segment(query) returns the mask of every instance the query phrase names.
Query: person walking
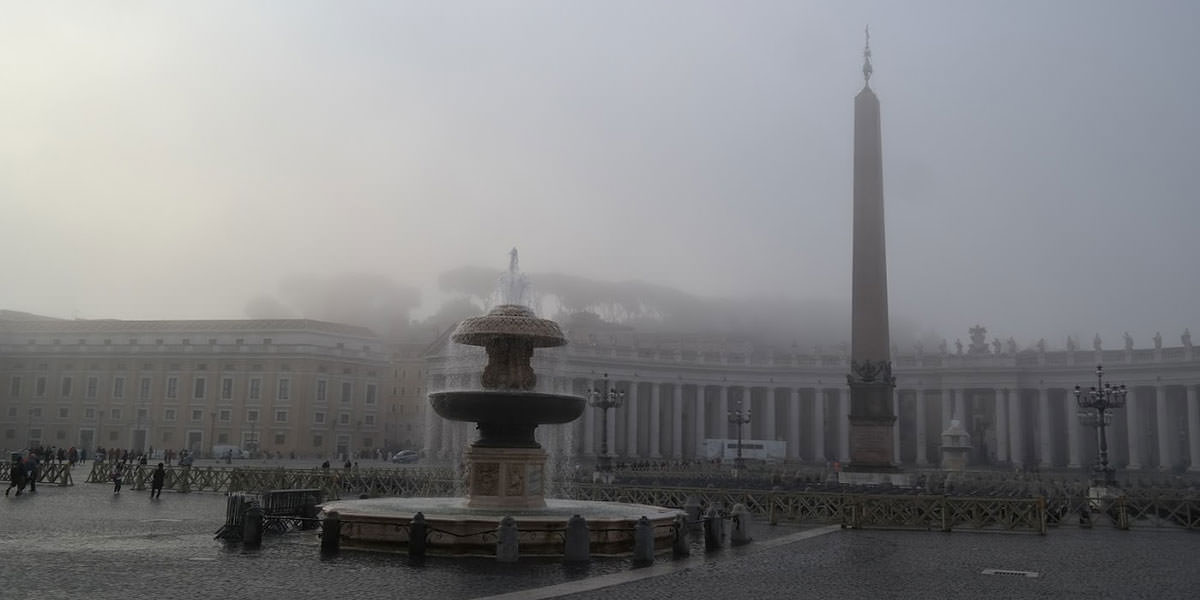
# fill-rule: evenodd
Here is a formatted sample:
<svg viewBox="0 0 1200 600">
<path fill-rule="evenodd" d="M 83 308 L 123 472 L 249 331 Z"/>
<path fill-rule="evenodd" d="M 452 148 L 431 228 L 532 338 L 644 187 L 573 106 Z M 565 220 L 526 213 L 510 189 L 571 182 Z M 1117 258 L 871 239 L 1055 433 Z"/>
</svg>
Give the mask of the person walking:
<svg viewBox="0 0 1200 600">
<path fill-rule="evenodd" d="M 119 494 L 122 486 L 123 472 L 123 463 L 118 461 L 114 463 L 110 476 L 114 483 L 114 494 Z"/>
<path fill-rule="evenodd" d="M 165 479 L 165 472 L 164 465 L 161 461 L 152 473 L 150 498 L 153 499 L 160 498 Z"/>
<path fill-rule="evenodd" d="M 8 496 L 13 487 L 17 489 L 16 496 L 21 496 L 25 483 L 25 468 L 22 464 L 23 459 L 19 459 L 15 456 L 11 463 L 10 474 L 10 484 L 6 490 L 4 495 Z"/>
<path fill-rule="evenodd" d="M 39 474 L 39 465 L 37 455 L 35 452 L 30 452 L 27 456 L 25 461 L 26 477 L 26 483 L 29 485 L 30 493 L 36 493 L 36 484 Z"/>
</svg>

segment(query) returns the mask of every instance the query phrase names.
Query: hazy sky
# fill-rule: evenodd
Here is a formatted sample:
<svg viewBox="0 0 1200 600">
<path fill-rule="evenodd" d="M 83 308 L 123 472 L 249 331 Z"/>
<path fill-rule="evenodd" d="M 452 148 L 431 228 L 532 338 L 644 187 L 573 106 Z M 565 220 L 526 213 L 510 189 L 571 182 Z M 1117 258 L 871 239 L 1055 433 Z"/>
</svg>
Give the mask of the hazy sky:
<svg viewBox="0 0 1200 600">
<path fill-rule="evenodd" d="M 871 23 L 875 89 L 882 104 L 891 311 L 953 339 L 977 322 L 1027 345 L 1041 336 L 1060 348 L 1066 335 L 1101 334 L 1112 348 L 1127 329 L 1142 347 L 1158 329 L 1172 345 L 1185 326 L 1200 335 L 1196 175 L 1200 166 L 1196 26 L 1199 2 L 684 2 L 288 2 L 3 2 L 0 8 L 0 272 L 0 308 L 88 318 L 239 318 L 248 299 L 275 291 L 284 276 L 372 272 L 426 288 L 424 311 L 432 311 L 436 273 L 459 265 L 506 266 L 508 248 L 519 245 L 526 270 L 567 272 L 598 279 L 655 281 L 702 295 L 849 299 L 853 97 L 862 86 L 863 24 Z"/>
</svg>

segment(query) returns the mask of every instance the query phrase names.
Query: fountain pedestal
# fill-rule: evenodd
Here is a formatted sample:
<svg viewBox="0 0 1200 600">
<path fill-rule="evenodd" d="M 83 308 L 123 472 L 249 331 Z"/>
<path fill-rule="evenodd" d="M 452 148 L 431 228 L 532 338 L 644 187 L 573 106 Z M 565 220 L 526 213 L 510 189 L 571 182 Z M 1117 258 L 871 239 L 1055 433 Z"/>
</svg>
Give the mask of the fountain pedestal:
<svg viewBox="0 0 1200 600">
<path fill-rule="evenodd" d="M 546 506 L 544 481 L 545 451 L 539 448 L 502 448 L 473 446 L 466 449 L 464 457 L 469 469 L 468 480 L 467 507 L 473 508 L 498 509 L 507 508 L 542 508 Z"/>
</svg>

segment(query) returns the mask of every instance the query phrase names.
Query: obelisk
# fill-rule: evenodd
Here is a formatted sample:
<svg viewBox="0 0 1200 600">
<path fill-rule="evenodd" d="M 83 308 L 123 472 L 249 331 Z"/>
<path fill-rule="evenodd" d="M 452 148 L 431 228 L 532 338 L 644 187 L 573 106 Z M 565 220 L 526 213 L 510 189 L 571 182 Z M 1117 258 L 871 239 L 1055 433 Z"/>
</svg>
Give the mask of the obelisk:
<svg viewBox="0 0 1200 600">
<path fill-rule="evenodd" d="M 893 430 L 896 418 L 891 408 L 895 384 L 890 357 L 881 142 L 880 106 L 878 98 L 868 85 L 872 70 L 868 29 L 863 68 L 865 85 L 855 98 L 854 137 L 852 308 L 851 371 L 847 378 L 850 391 L 849 432 L 850 464 L 845 468 L 853 472 L 896 471 L 896 463 L 893 451 Z"/>
</svg>

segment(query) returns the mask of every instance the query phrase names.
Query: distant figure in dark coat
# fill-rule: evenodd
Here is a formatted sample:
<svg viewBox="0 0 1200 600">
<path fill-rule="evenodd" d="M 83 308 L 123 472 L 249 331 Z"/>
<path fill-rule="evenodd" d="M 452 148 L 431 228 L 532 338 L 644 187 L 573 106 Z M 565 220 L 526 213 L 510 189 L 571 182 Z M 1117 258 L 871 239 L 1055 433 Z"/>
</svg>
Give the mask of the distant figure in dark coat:
<svg viewBox="0 0 1200 600">
<path fill-rule="evenodd" d="M 10 472 L 10 484 L 6 490 L 4 495 L 8 496 L 10 492 L 14 487 L 17 489 L 16 496 L 21 496 L 25 485 L 25 474 L 26 472 L 21 460 L 14 460 L 11 465 Z"/>
<path fill-rule="evenodd" d="M 111 472 L 110 477 L 114 483 L 114 494 L 119 494 L 122 485 L 123 473 L 123 463 L 119 462 L 115 462 Z"/>
<path fill-rule="evenodd" d="M 165 473 L 164 464 L 160 462 L 152 473 L 150 498 L 153 499 L 160 498 L 165 479 Z"/>
</svg>

